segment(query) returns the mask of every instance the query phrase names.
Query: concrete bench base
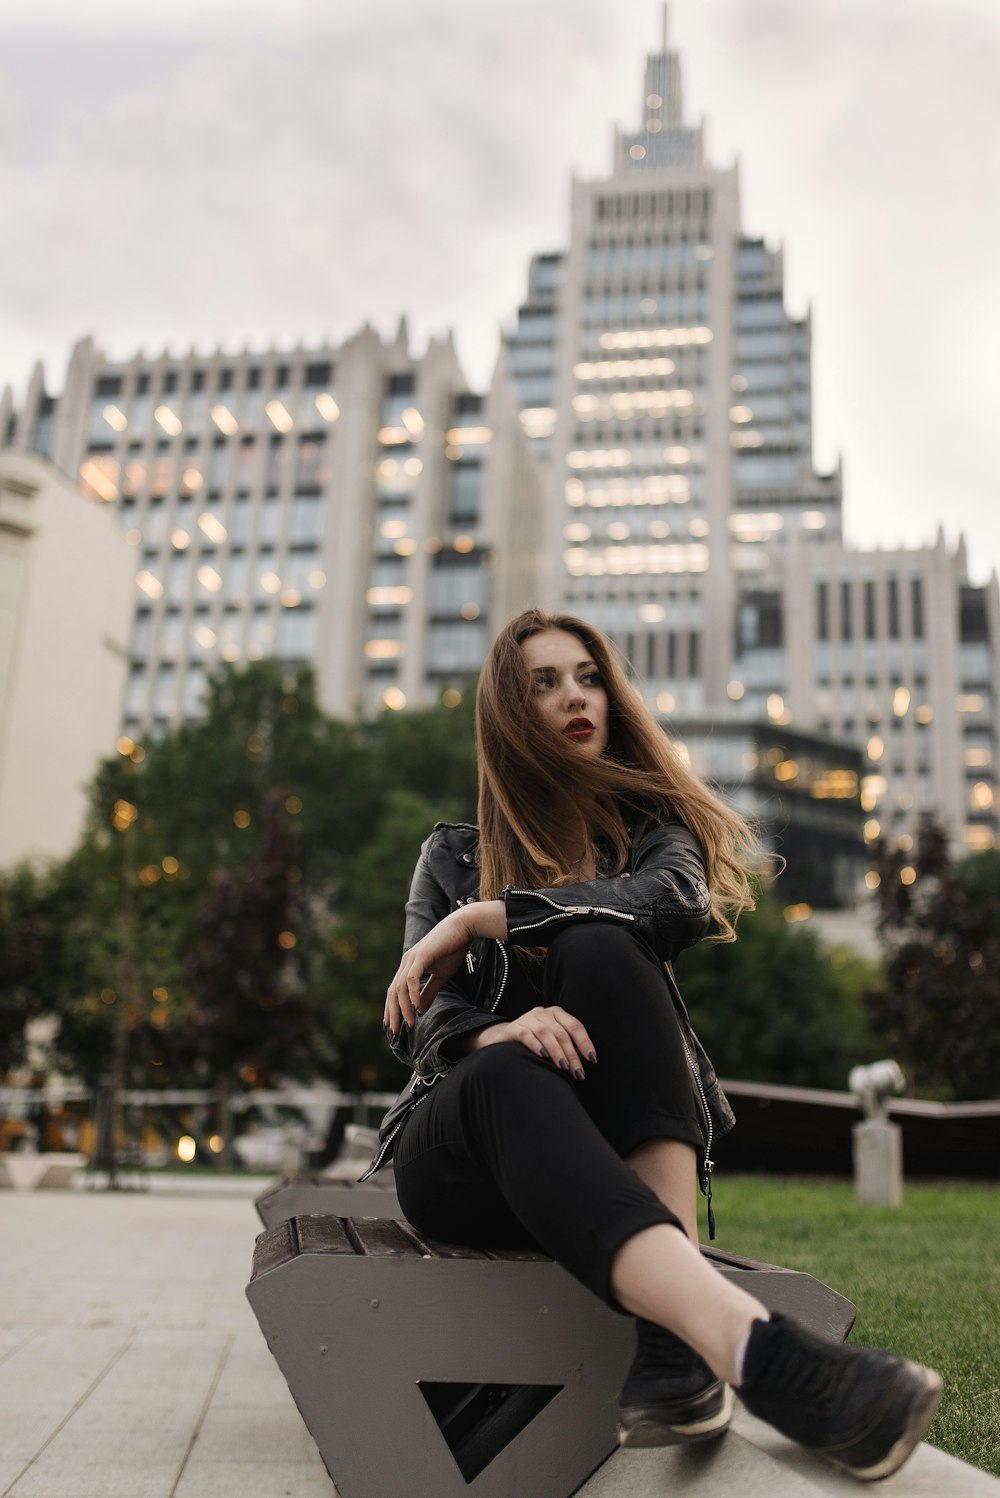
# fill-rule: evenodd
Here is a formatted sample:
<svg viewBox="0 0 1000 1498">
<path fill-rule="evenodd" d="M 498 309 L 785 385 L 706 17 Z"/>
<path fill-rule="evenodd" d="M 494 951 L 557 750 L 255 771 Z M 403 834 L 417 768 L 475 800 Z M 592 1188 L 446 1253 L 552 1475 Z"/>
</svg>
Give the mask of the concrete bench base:
<svg viewBox="0 0 1000 1498">
<path fill-rule="evenodd" d="M 279 1223 L 258 1238 L 247 1298 L 342 1498 L 379 1498 L 406 1492 L 426 1498 L 569 1498 L 617 1448 L 615 1404 L 635 1347 L 634 1321 L 608 1310 L 553 1260 L 531 1253 L 489 1253 L 421 1241 L 407 1224 L 380 1219 L 298 1216 Z M 724 1274 L 748 1285 L 769 1308 L 791 1312 L 823 1335 L 843 1340 L 854 1321 L 854 1306 L 812 1277 L 713 1252 L 708 1255 Z"/>
<path fill-rule="evenodd" d="M 18 1190 L 69 1189 L 85 1163 L 85 1156 L 73 1153 L 57 1153 L 11 1152 L 0 1155 L 0 1188 L 9 1188 Z"/>
<path fill-rule="evenodd" d="M 690 1449 L 677 1447 L 648 1451 L 616 1451 L 578 1491 L 574 1498 L 695 1498 L 720 1498 L 728 1493 L 735 1498 L 856 1498 L 867 1489 L 852 1478 L 780 1437 L 773 1429 L 749 1415 L 737 1400 L 733 1423 L 724 1440 Z M 923 1443 L 903 1468 L 885 1484 L 874 1484 L 866 1491 L 891 1493 L 893 1498 L 1000 1498 L 1000 1480 Z"/>
</svg>

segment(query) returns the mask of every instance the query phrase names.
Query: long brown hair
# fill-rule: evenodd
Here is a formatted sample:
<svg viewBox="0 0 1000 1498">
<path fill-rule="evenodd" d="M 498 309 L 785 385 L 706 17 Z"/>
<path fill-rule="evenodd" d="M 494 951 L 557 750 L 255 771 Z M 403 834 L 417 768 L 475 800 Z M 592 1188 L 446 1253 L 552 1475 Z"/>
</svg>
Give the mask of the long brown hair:
<svg viewBox="0 0 1000 1498">
<path fill-rule="evenodd" d="M 737 916 L 755 903 L 748 869 L 758 845 L 750 826 L 697 779 L 631 684 L 613 645 L 602 632 L 578 617 L 530 609 L 513 618 L 495 638 L 480 675 L 476 701 L 476 729 L 478 749 L 481 897 L 493 900 L 507 885 L 529 889 L 571 882 L 581 862 L 595 857 L 597 843 L 610 853 L 614 873 L 625 867 L 630 845 L 622 808 L 650 809 L 683 822 L 697 839 L 705 858 L 717 939 L 734 940 Z M 609 702 L 609 743 L 602 757 L 582 756 L 555 734 L 536 709 L 522 645 L 531 636 L 550 630 L 565 631 L 579 638 L 597 667 Z"/>
</svg>

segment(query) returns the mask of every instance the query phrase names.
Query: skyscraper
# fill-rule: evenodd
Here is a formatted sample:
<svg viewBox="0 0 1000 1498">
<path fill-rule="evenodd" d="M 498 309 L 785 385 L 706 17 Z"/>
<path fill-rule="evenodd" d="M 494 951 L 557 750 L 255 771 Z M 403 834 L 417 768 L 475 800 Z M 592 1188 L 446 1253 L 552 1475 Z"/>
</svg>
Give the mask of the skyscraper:
<svg viewBox="0 0 1000 1498">
<path fill-rule="evenodd" d="M 920 812 L 937 811 L 959 844 L 987 847 L 997 834 L 994 788 L 1000 624 L 996 578 L 979 590 L 968 583 L 963 547 L 864 552 L 843 544 L 841 470 L 817 473 L 812 458 L 811 324 L 785 310 L 782 252 L 743 231 L 737 170 L 706 162 L 701 129 L 684 123 L 680 59 L 668 48 L 665 21 L 662 49 L 646 60 L 637 131 L 615 134 L 610 176 L 572 183 L 570 246 L 532 259 L 527 293 L 504 351 L 522 403 L 521 423 L 542 464 L 545 513 L 545 595 L 605 628 L 634 665 L 649 700 L 684 738 L 700 768 L 713 773 L 712 733 L 722 724 L 755 721 L 864 750 L 860 787 L 790 755 L 777 755 L 788 788 L 825 800 L 861 798 L 870 839 L 886 831 L 911 841 Z"/>
</svg>

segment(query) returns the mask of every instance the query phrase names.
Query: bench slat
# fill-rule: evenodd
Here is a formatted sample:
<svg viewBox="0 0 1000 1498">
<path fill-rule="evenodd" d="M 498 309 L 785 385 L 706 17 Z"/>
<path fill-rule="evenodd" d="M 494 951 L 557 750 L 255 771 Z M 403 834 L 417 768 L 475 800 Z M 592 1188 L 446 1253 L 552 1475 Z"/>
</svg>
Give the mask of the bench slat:
<svg viewBox="0 0 1000 1498">
<path fill-rule="evenodd" d="M 297 1227 L 299 1253 L 304 1254 L 354 1254 L 356 1250 L 341 1220 L 337 1216 L 319 1215 L 302 1215 L 291 1219 Z"/>
<path fill-rule="evenodd" d="M 360 1216 L 343 1219 L 345 1230 L 353 1243 L 355 1251 L 363 1255 L 410 1259 L 422 1257 L 421 1251 L 394 1220 Z"/>
<path fill-rule="evenodd" d="M 795 1273 L 781 1266 L 777 1266 L 719 1250 L 709 1246 L 701 1245 L 701 1255 L 710 1261 L 720 1265 L 747 1271 L 761 1271 Z"/>
<path fill-rule="evenodd" d="M 298 1245 L 294 1219 L 287 1219 L 276 1224 L 258 1236 L 254 1249 L 251 1281 L 260 1275 L 296 1257 L 298 1250 Z"/>
</svg>

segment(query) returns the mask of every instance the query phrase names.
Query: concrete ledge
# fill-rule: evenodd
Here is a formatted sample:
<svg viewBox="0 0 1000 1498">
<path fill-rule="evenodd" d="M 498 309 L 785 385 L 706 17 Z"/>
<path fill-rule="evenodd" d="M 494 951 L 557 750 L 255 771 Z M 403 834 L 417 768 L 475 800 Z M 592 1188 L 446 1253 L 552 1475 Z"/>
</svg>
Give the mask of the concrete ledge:
<svg viewBox="0 0 1000 1498">
<path fill-rule="evenodd" d="M 18 1190 L 69 1189 L 86 1162 L 82 1154 L 62 1153 L 8 1152 L 0 1156 L 0 1187 Z"/>
<path fill-rule="evenodd" d="M 717 1498 L 726 1491 L 744 1498 L 806 1498 L 857 1495 L 864 1490 L 856 1480 L 802 1450 L 747 1413 L 738 1403 L 731 1430 L 720 1441 L 699 1447 L 615 1452 L 579 1490 L 575 1498 L 662 1498 L 668 1494 L 683 1494 L 685 1498 Z M 923 1443 L 898 1474 L 868 1490 L 905 1498 L 1000 1498 L 1000 1480 Z"/>
</svg>

